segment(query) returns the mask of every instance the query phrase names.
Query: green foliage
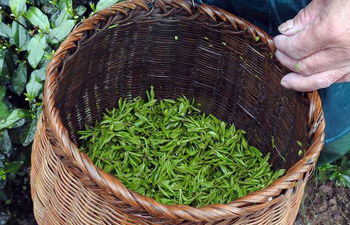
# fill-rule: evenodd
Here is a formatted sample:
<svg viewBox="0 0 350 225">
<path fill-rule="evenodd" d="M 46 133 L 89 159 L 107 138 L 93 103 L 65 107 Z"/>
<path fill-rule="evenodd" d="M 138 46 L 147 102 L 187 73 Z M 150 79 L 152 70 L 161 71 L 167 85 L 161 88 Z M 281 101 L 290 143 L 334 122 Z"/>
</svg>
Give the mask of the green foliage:
<svg viewBox="0 0 350 225">
<path fill-rule="evenodd" d="M 149 196 L 164 204 L 183 204 L 195 206 L 203 206 L 216 203 L 227 203 L 267 186 L 284 173 L 284 170 L 272 171 L 271 166 L 268 162 L 269 154 L 262 158 L 262 153 L 253 146 L 249 146 L 244 136 L 245 132 L 241 130 L 237 130 L 234 125 L 229 125 L 212 115 L 205 115 L 195 106 L 194 102 L 182 97 L 176 101 L 168 99 L 156 101 L 152 88 L 146 103 L 140 96 L 129 102 L 119 99 L 119 108 L 108 111 L 101 122 L 97 122 L 93 130 L 80 131 L 81 139 L 85 140 L 82 150 L 87 152 L 93 162 L 103 170 L 116 176 L 129 188 L 140 194 Z"/>
<path fill-rule="evenodd" d="M 99 11 L 103 9 L 113 5 L 114 4 L 118 2 L 120 2 L 123 0 L 101 0 L 97 3 L 95 11 Z"/>
<path fill-rule="evenodd" d="M 78 22 L 93 14 L 88 1 L 75 1 L 74 3 L 70 0 L 4 0 L 0 4 L 0 213 L 0 224 L 6 224 L 10 217 L 22 216 L 27 217 L 20 206 L 24 207 L 30 205 L 29 181 L 30 155 L 31 145 L 34 138 L 38 119 L 42 105 L 42 95 L 46 68 L 54 53 L 60 44 Z M 100 2 L 92 0 L 101 8 L 111 5 L 113 1 Z M 17 221 L 12 223 L 15 224 L 22 224 Z"/>
<path fill-rule="evenodd" d="M 46 32 L 49 32 L 50 24 L 47 16 L 41 12 L 41 10 L 35 7 L 31 7 L 26 13 L 26 17 L 30 22 L 33 26 L 37 26 L 42 30 Z"/>
<path fill-rule="evenodd" d="M 336 181 L 335 182 L 338 186 L 342 186 L 350 188 L 350 162 L 349 158 L 350 154 L 349 152 L 348 155 L 343 156 L 342 158 L 331 164 L 327 164 L 322 166 L 318 169 L 317 177 L 316 178 L 322 182 L 322 183 L 327 181 L 328 180 Z"/>
<path fill-rule="evenodd" d="M 1 22 L 0 23 L 0 36 L 7 38 L 10 38 L 12 35 L 12 31 L 10 27 L 5 24 Z"/>
<path fill-rule="evenodd" d="M 38 65 L 41 60 L 42 59 L 45 52 L 46 46 L 47 48 L 47 43 L 46 38 L 44 34 L 37 34 L 29 41 L 28 46 L 28 61 L 34 70 Z"/>
<path fill-rule="evenodd" d="M 48 41 L 53 44 L 55 44 L 63 40 L 70 32 L 74 26 L 75 26 L 76 22 L 75 20 L 67 20 L 63 22 L 56 28 L 52 29 L 48 37 Z"/>
</svg>

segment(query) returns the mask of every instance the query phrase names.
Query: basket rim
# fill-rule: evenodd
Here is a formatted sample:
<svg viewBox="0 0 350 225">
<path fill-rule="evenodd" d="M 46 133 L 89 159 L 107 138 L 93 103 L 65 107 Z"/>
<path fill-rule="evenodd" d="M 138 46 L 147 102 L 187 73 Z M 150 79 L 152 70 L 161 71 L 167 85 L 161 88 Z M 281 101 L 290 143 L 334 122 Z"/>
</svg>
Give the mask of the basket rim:
<svg viewBox="0 0 350 225">
<path fill-rule="evenodd" d="M 227 204 L 215 204 L 197 208 L 185 205 L 168 205 L 162 204 L 149 197 L 143 196 L 129 190 L 114 176 L 106 173 L 94 165 L 88 156 L 84 153 L 79 151 L 77 146 L 71 141 L 68 132 L 59 116 L 59 109 L 55 107 L 55 95 L 57 88 L 57 81 L 61 67 L 69 51 L 74 51 L 77 47 L 76 42 L 82 39 L 84 32 L 94 31 L 100 21 L 107 21 L 106 28 L 113 23 L 119 23 L 127 20 L 134 15 L 131 11 L 140 10 L 151 12 L 155 7 L 160 8 L 165 16 L 169 15 L 169 8 L 186 11 L 189 15 L 206 15 L 211 22 L 221 23 L 223 22 L 229 25 L 236 31 L 241 31 L 249 33 L 255 43 L 256 37 L 260 37 L 258 43 L 267 55 L 276 51 L 272 38 L 264 31 L 247 21 L 219 8 L 205 4 L 197 4 L 190 0 L 130 0 L 125 2 L 118 3 L 97 13 L 76 26 L 66 39 L 60 46 L 54 55 L 47 69 L 43 98 L 44 108 L 43 113 L 60 147 L 74 166 L 90 179 L 89 184 L 92 182 L 105 192 L 101 195 L 114 196 L 125 203 L 137 209 L 145 211 L 155 216 L 172 220 L 185 220 L 194 222 L 218 220 L 244 216 L 279 202 L 283 197 L 281 193 L 288 190 L 294 190 L 301 180 L 307 180 L 314 168 L 323 145 L 325 137 L 325 123 L 321 100 L 317 90 L 307 94 L 310 100 L 309 123 L 313 125 L 309 133 L 313 136 L 313 142 L 301 160 L 296 163 L 281 177 L 264 189 L 252 193 Z M 110 20 L 114 15 L 116 19 Z M 72 169 L 73 174 L 77 169 Z M 82 179 L 82 183 L 87 182 Z"/>
</svg>

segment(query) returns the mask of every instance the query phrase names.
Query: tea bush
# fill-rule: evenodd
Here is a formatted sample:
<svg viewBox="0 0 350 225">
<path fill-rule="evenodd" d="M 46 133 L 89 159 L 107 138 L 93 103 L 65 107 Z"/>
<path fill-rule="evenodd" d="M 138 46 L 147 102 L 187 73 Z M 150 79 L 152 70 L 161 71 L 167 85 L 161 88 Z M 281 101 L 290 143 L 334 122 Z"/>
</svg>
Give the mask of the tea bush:
<svg viewBox="0 0 350 225">
<path fill-rule="evenodd" d="M 31 216 L 32 204 L 30 199 L 29 180 L 31 145 L 34 138 L 37 122 L 41 111 L 43 86 L 45 77 L 46 68 L 56 49 L 77 23 L 88 17 L 94 13 L 119 1 L 115 0 L 87 1 L 81 0 L 73 2 L 69 0 L 0 0 L 0 130 L 0 224 L 22 224 L 21 220 Z"/>
</svg>

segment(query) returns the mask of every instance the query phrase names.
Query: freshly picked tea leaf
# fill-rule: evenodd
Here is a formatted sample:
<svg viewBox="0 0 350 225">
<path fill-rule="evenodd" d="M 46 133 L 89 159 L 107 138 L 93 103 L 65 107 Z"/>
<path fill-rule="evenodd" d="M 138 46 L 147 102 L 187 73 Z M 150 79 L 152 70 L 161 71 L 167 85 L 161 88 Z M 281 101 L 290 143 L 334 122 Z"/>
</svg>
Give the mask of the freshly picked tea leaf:
<svg viewBox="0 0 350 225">
<path fill-rule="evenodd" d="M 142 195 L 149 196 L 164 204 L 183 204 L 198 207 L 216 203 L 227 203 L 255 191 L 263 189 L 283 174 L 285 170 L 272 171 L 269 162 L 269 155 L 263 156 L 258 149 L 248 144 L 244 136 L 246 132 L 235 128 L 234 124 L 228 124 L 212 115 L 207 115 L 201 112 L 194 100 L 190 100 L 185 97 L 181 97 L 176 100 L 166 99 L 156 100 L 153 88 L 147 94 L 147 101 L 139 97 L 129 101 L 119 99 L 118 107 L 107 111 L 101 121 L 97 122 L 93 128 L 86 127 L 86 131 L 80 131 L 81 139 L 85 141 L 80 149 L 87 153 L 96 166 L 108 173 L 115 175 L 126 187 Z"/>
</svg>

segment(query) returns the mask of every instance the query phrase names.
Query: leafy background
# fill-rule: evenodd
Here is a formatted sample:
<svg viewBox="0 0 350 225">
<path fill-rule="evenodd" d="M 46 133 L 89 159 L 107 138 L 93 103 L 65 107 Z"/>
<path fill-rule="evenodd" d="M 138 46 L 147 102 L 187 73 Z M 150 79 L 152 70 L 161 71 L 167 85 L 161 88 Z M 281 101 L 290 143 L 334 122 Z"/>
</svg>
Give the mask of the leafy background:
<svg viewBox="0 0 350 225">
<path fill-rule="evenodd" d="M 35 224 L 32 212 L 32 203 L 30 197 L 30 188 L 29 181 L 31 146 L 35 133 L 38 119 L 42 106 L 42 94 L 46 68 L 56 49 L 77 23 L 84 20 L 96 12 L 121 0 L 110 0 L 92 1 L 80 0 L 72 2 L 72 0 L 0 0 L 0 121 L 0 224 Z"/>
<path fill-rule="evenodd" d="M 84 20 L 96 12 L 122 0 L 94 0 L 90 1 L 84 0 L 51 0 L 0 0 L 0 124 L 0 224 L 35 224 L 32 212 L 32 203 L 30 197 L 30 188 L 29 181 L 31 146 L 35 133 L 37 121 L 41 111 L 43 86 L 46 68 L 56 49 L 77 23 Z M 338 185 L 350 187 L 350 164 L 347 159 L 343 159 L 334 164 L 323 167 L 318 176 L 320 180 L 325 181 L 329 179 L 336 180 Z"/>
</svg>

